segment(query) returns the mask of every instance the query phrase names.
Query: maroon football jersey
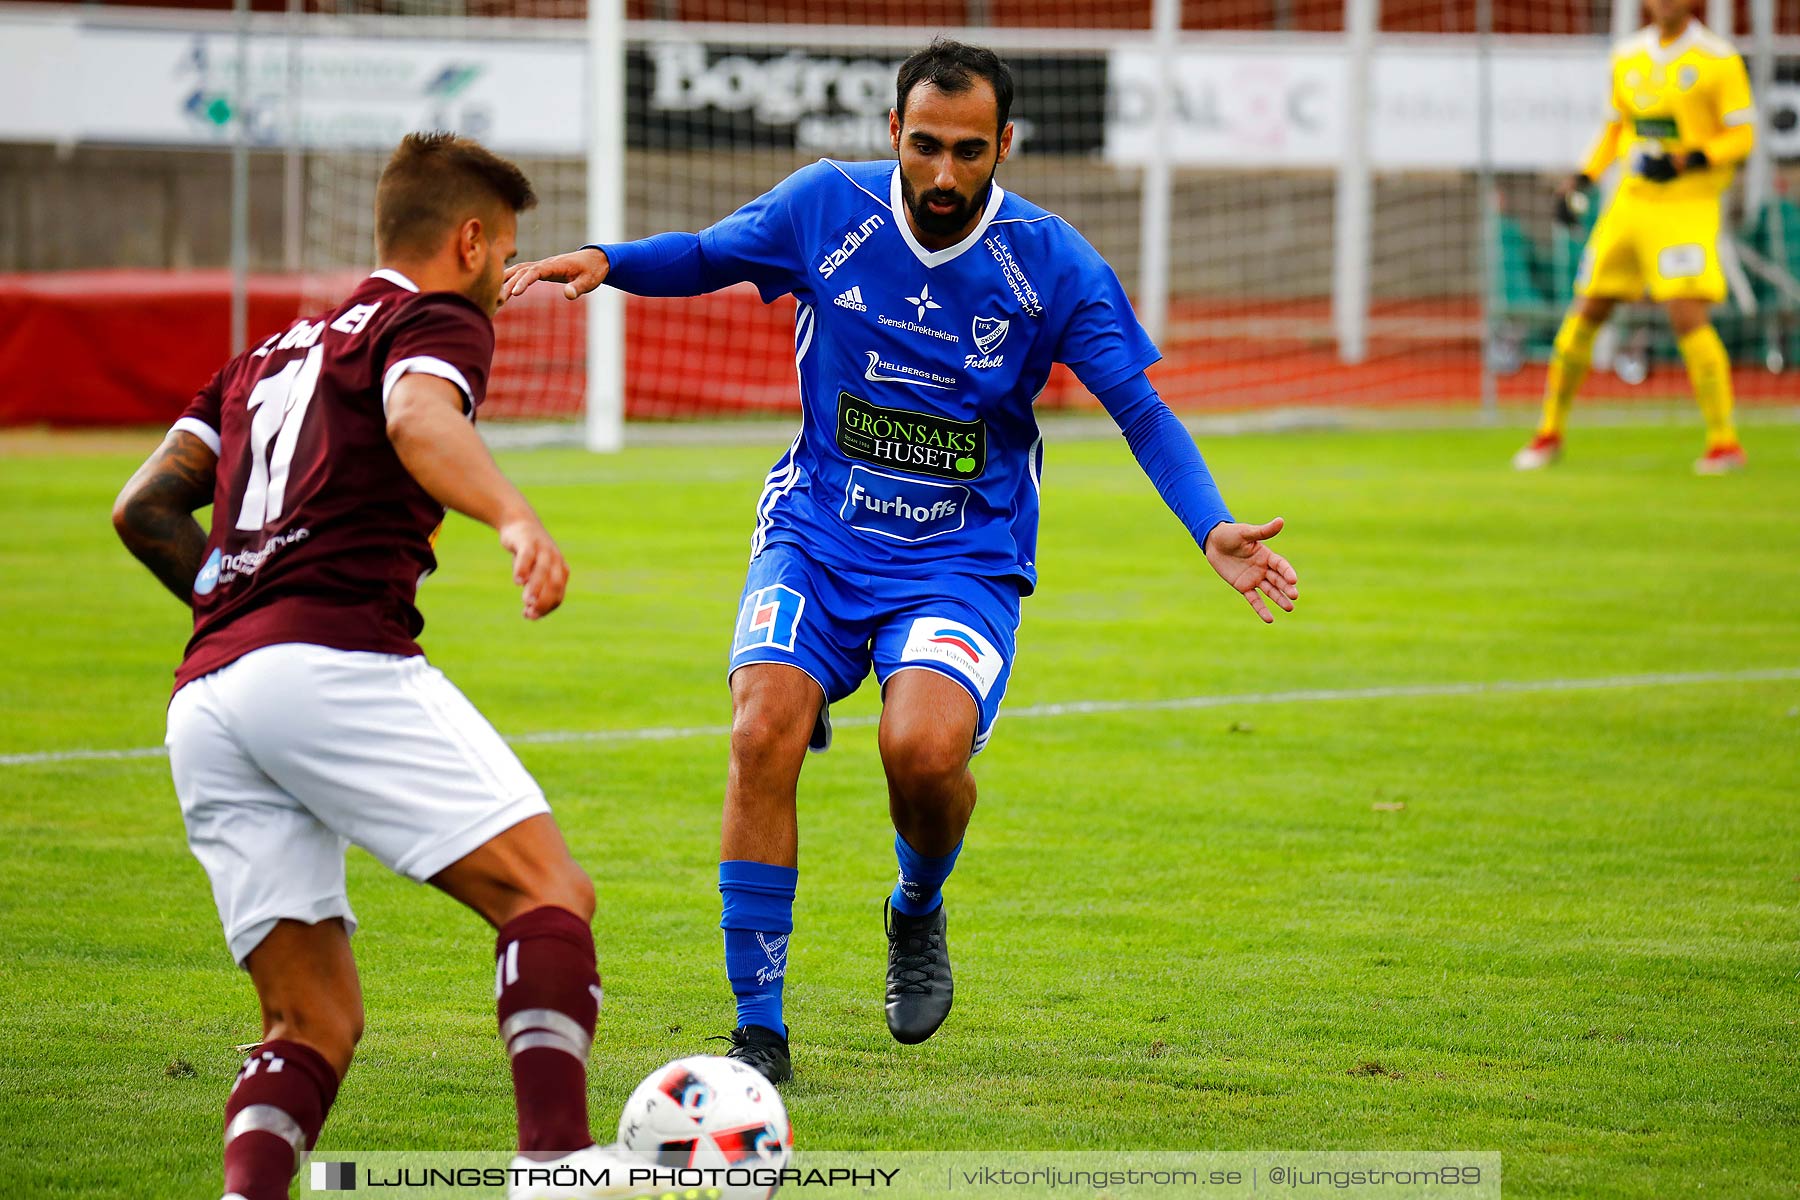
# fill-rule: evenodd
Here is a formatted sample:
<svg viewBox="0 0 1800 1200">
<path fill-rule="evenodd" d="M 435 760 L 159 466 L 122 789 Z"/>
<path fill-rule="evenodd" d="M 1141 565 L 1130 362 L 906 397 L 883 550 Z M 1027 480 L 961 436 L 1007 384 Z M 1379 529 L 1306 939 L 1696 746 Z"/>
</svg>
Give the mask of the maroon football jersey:
<svg viewBox="0 0 1800 1200">
<path fill-rule="evenodd" d="M 447 378 L 461 390 L 471 419 L 483 399 L 494 346 L 492 321 L 473 301 L 449 292 L 422 293 L 401 274 L 384 269 L 368 277 L 337 309 L 300 321 L 225 365 L 201 391 L 175 425 L 205 439 L 219 456 L 207 558 L 194 584 L 195 628 L 176 676 L 176 689 L 268 644 L 303 642 L 341 649 L 416 655 L 423 620 L 414 603 L 418 583 L 436 566 L 431 543 L 445 511 L 406 471 L 386 435 L 385 403 L 393 387 L 409 371 Z"/>
</svg>

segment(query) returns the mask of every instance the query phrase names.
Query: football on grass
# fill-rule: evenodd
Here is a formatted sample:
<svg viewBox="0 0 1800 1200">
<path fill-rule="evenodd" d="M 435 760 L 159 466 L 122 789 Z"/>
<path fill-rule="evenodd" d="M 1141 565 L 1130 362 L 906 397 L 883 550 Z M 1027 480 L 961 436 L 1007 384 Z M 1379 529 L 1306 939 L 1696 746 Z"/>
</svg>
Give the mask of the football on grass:
<svg viewBox="0 0 1800 1200">
<path fill-rule="evenodd" d="M 675 1060 L 651 1072 L 633 1092 L 621 1113 L 617 1140 L 625 1148 L 668 1168 L 696 1168 L 705 1175 L 703 1186 L 719 1186 L 722 1200 L 750 1200 L 771 1194 L 779 1170 L 787 1164 L 791 1153 L 791 1126 L 778 1092 L 759 1072 L 740 1062 L 720 1056 L 694 1056 Z"/>
</svg>

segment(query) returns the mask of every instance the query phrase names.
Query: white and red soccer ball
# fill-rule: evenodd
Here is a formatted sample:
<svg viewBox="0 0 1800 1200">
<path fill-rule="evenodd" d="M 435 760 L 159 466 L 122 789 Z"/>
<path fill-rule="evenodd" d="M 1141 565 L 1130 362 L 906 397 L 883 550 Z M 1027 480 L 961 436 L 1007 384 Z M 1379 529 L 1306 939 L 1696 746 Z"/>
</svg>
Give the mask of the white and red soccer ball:
<svg viewBox="0 0 1800 1200">
<path fill-rule="evenodd" d="M 632 1093 L 621 1114 L 617 1138 L 622 1147 L 667 1169 L 697 1169 L 694 1179 L 720 1188 L 721 1200 L 763 1200 L 773 1192 L 781 1170 L 788 1165 L 792 1146 L 791 1125 L 777 1090 L 756 1070 L 736 1060 L 717 1056 L 692 1056 L 673 1061 L 651 1072 Z"/>
</svg>

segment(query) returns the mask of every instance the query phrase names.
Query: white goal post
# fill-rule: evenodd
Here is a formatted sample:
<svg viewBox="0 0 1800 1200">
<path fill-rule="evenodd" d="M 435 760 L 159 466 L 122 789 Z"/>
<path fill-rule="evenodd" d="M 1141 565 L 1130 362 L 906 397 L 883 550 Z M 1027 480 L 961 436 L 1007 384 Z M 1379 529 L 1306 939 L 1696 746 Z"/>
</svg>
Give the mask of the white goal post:
<svg viewBox="0 0 1800 1200">
<path fill-rule="evenodd" d="M 589 148 L 586 173 L 588 238 L 606 244 L 625 239 L 626 52 L 624 0 L 588 0 L 588 91 Z M 625 299 L 616 289 L 603 286 L 587 296 L 584 439 L 588 450 L 610 453 L 623 448 L 625 413 Z"/>
</svg>

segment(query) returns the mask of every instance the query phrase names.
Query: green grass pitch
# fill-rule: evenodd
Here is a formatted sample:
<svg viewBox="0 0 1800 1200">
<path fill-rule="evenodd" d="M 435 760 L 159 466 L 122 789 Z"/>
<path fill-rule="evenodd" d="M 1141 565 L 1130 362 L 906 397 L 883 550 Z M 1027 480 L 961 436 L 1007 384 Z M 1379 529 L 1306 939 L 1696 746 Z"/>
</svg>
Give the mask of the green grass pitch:
<svg viewBox="0 0 1800 1200">
<path fill-rule="evenodd" d="M 1290 434 L 1213 439 L 1204 448 L 1239 516 L 1289 518 L 1278 544 L 1302 574 L 1300 610 L 1266 629 L 1206 567 L 1117 441 L 1050 443 L 1045 481 L 1041 592 L 1026 602 L 1018 665 L 992 747 L 976 764 L 982 799 L 948 898 L 959 1001 L 947 1027 L 921 1048 L 898 1047 L 882 1024 L 880 903 L 894 869 L 872 728 L 852 721 L 802 778 L 802 877 L 788 988 L 798 1078 L 785 1090 L 800 1144 L 818 1148 L 1499 1149 L 1509 1196 L 1800 1196 L 1800 681 L 1742 674 L 1800 667 L 1800 427 L 1760 423 L 1746 433 L 1753 467 L 1737 478 L 1693 478 L 1696 431 L 1665 426 L 1576 431 L 1564 466 L 1527 477 L 1507 469 L 1518 430 Z M 607 990 L 590 1089 L 602 1131 L 643 1072 L 729 1028 L 714 868 L 728 706 L 722 678 L 754 503 L 772 448 L 642 448 L 611 459 L 547 450 L 502 455 L 561 540 L 575 571 L 565 610 L 527 626 L 490 533 L 453 517 L 422 599 L 428 651 L 507 735 L 698 727 L 685 737 L 522 745 L 601 896 L 597 932 Z M 214 1198 L 220 1113 L 240 1044 L 258 1037 L 252 993 L 226 957 L 203 876 L 189 857 L 161 758 L 0 764 L 1 1131 L 8 1196 Z M 134 451 L 0 457 L 0 573 L 8 635 L 0 664 L 0 755 L 158 745 L 168 676 L 185 636 L 185 614 L 113 541 L 106 510 L 154 434 Z M 493 1027 L 491 937 L 475 918 L 354 852 L 350 871 L 370 1028 L 320 1149 L 497 1148 L 510 1138 L 510 1089 Z M 1438 685 L 1699 673 L 1734 677 L 1576 690 L 1445 692 Z M 1155 709 L 1157 699 L 1410 686 L 1421 693 Z M 1121 702 L 1109 712 L 1042 713 L 1071 700 Z M 868 688 L 836 713 L 873 715 Z"/>
</svg>

